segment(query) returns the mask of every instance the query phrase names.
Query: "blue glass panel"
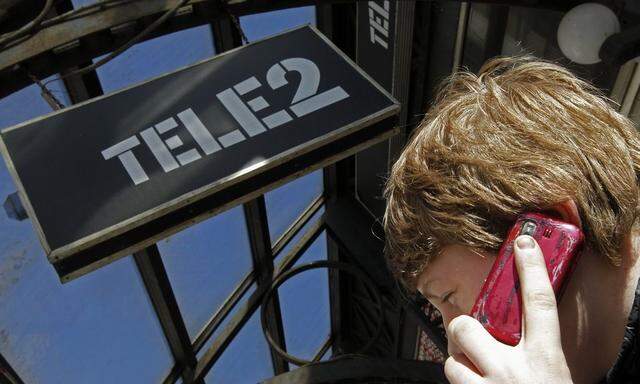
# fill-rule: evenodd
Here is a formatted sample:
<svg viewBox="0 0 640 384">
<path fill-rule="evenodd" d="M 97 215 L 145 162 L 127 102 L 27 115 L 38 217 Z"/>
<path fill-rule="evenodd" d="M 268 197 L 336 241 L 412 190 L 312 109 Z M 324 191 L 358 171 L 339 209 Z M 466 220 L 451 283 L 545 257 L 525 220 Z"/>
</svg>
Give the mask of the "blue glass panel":
<svg viewBox="0 0 640 384">
<path fill-rule="evenodd" d="M 319 170 L 295 180 L 265 194 L 265 198 L 271 241 L 275 242 L 311 202 L 317 197 L 322 194 L 323 188 L 323 175 L 321 170 Z"/>
<path fill-rule="evenodd" d="M 96 3 L 102 0 L 72 0 L 73 7 L 76 8 L 76 9 L 81 7 Z"/>
<path fill-rule="evenodd" d="M 328 277 L 327 269 L 315 269 L 306 271 L 293 277 L 282 285 L 278 290 L 280 299 L 287 351 L 295 356 L 305 359 L 311 359 L 330 334 L 330 315 Z M 326 236 L 323 232 L 298 261 L 296 266 L 319 260 L 327 260 Z"/>
<path fill-rule="evenodd" d="M 253 315 L 230 344 L 205 378 L 205 381 L 210 384 L 217 383 L 256 383 L 273 376 L 272 364 L 268 345 L 264 337 L 260 323 L 260 314 L 258 309 Z"/>
<path fill-rule="evenodd" d="M 251 270 L 252 264 L 248 237 L 244 217 L 243 208 L 239 206 L 185 230 L 158 243 L 172 286 L 190 336 L 193 340 L 207 321 L 245 275 Z"/>
<path fill-rule="evenodd" d="M 210 57 L 214 55 L 214 44 L 209 25 L 204 25 L 166 35 L 137 44 L 104 65 L 98 68 L 97 72 L 100 79 L 105 93 L 111 92 L 143 81 Z"/>
<path fill-rule="evenodd" d="M 240 23 L 243 30 L 249 41 L 253 41 L 261 38 L 266 37 L 297 26 L 307 24 L 315 24 L 315 6 L 308 6 L 267 12 L 240 17 Z"/>
</svg>

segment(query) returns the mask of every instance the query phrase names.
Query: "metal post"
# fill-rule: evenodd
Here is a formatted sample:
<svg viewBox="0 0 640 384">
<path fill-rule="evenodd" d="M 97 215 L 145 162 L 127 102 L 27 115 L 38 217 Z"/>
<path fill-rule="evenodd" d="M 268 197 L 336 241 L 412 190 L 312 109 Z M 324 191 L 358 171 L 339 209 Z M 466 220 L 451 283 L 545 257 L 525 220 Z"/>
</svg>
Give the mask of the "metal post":
<svg viewBox="0 0 640 384">
<path fill-rule="evenodd" d="M 271 244 L 264 196 L 261 196 L 243 205 L 245 217 L 251 248 L 254 273 L 256 277 L 256 282 L 259 290 L 264 289 L 270 286 L 273 279 L 274 268 Z M 270 302 L 263 305 L 267 305 L 268 323 L 264 325 L 266 329 L 282 349 L 286 349 L 279 299 L 277 293 L 274 293 Z M 274 372 L 276 375 L 289 371 L 289 364 L 271 348 L 271 355 Z"/>
<path fill-rule="evenodd" d="M 460 8 L 458 22 L 455 44 L 453 60 L 452 68 L 452 72 L 456 72 L 461 65 L 462 64 L 464 48 L 464 41 L 466 36 L 466 32 L 469 15 L 469 3 L 465 1 L 460 4 Z"/>
<path fill-rule="evenodd" d="M 103 91 L 97 72 L 94 70 L 82 76 L 72 76 L 62 79 L 72 104 L 76 104 L 83 101 L 102 95 Z M 62 0 L 55 5 L 55 14 L 61 14 L 73 10 L 73 5 L 71 0 Z M 61 75 L 64 75 L 80 68 L 92 64 L 91 60 L 82 63 L 78 66 L 71 67 L 61 71 Z"/>
<path fill-rule="evenodd" d="M 214 46 L 217 54 L 242 45 L 241 37 L 239 33 L 236 29 L 231 19 L 228 17 L 220 17 L 211 21 L 211 30 L 214 37 Z"/>
<path fill-rule="evenodd" d="M 133 254 L 134 259 L 166 338 L 173 356 L 177 365 L 182 368 L 182 376 L 184 384 L 192 382 L 197 360 L 189 337 L 163 263 L 156 244 Z M 195 382 L 204 384 L 204 381 L 200 380 Z"/>
<path fill-rule="evenodd" d="M 319 29 L 343 50 L 353 58 L 355 57 L 355 26 L 356 4 L 318 4 L 316 8 L 316 23 Z M 355 160 L 351 157 L 323 169 L 324 198 L 329 211 L 331 204 L 336 202 L 339 197 L 346 196 L 351 196 L 355 194 L 353 179 Z M 334 355 L 342 354 L 344 347 L 344 337 L 341 331 L 344 327 L 342 305 L 344 304 L 342 291 L 344 283 L 340 278 L 340 271 L 331 268 L 328 273 L 331 331 L 331 347 Z M 327 260 L 341 261 L 340 249 L 328 233 L 326 237 L 327 245 Z"/>
</svg>

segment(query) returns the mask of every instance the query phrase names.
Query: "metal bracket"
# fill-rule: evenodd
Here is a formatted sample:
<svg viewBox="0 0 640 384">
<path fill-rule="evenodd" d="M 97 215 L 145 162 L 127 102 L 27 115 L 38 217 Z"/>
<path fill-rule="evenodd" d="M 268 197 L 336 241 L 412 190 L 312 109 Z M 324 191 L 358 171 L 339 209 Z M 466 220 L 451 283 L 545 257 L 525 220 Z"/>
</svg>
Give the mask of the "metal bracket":
<svg viewBox="0 0 640 384">
<path fill-rule="evenodd" d="M 22 203 L 17 192 L 13 192 L 7 196 L 4 202 L 3 206 L 6 213 L 9 218 L 19 221 L 22 221 L 28 218 L 27 212 Z"/>
</svg>

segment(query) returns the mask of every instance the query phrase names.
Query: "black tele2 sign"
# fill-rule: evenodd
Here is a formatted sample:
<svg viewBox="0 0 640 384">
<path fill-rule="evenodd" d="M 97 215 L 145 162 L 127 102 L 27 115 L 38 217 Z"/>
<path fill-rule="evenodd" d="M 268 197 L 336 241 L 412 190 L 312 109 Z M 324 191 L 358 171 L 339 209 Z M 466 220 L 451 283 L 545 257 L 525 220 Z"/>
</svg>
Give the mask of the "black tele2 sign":
<svg viewBox="0 0 640 384">
<path fill-rule="evenodd" d="M 217 194 L 222 195 L 245 180 L 324 148 L 335 146 L 338 140 L 383 122 L 398 112 L 397 102 L 350 61 L 313 27 L 306 26 L 246 46 L 147 82 L 2 131 L 0 148 L 17 185 L 21 197 L 50 260 L 64 280 L 74 277 L 168 235 L 213 213 L 212 206 L 205 206 L 198 202 Z M 317 157 L 307 159 L 308 167 L 327 158 Z"/>
</svg>

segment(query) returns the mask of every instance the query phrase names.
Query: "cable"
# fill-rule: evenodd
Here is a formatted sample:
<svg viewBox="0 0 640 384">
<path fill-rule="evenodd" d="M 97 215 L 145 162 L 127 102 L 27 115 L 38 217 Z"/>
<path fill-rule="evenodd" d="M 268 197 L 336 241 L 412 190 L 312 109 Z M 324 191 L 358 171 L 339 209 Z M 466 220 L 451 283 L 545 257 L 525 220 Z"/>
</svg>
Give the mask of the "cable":
<svg viewBox="0 0 640 384">
<path fill-rule="evenodd" d="M 350 355 L 361 355 L 372 347 L 379 337 L 382 331 L 384 320 L 384 311 L 382 299 L 380 293 L 372 279 L 359 268 L 352 264 L 341 262 L 326 260 L 319 260 L 307 264 L 303 264 L 279 274 L 273 280 L 271 284 L 264 294 L 260 310 L 262 330 L 267 341 L 275 353 L 288 362 L 300 366 L 302 366 L 313 363 L 312 361 L 301 359 L 290 354 L 281 348 L 271 335 L 267 327 L 267 303 L 269 303 L 275 291 L 284 283 L 291 278 L 308 270 L 321 268 L 334 269 L 347 273 L 355 277 L 363 283 L 365 287 L 369 288 L 375 306 L 378 314 L 375 321 L 375 329 L 367 343 L 356 352 Z"/>
<path fill-rule="evenodd" d="M 16 40 L 28 34 L 40 25 L 45 17 L 49 12 L 53 6 L 54 0 L 47 0 L 42 10 L 36 17 L 36 18 L 16 31 L 10 33 L 6 36 L 0 40 L 0 46 L 3 46 Z"/>
<path fill-rule="evenodd" d="M 178 9 L 190 1 L 188 0 L 183 0 L 171 9 L 126 43 L 100 60 L 90 65 L 65 74 L 61 75 L 42 84 L 44 86 L 51 82 L 64 79 L 73 76 L 80 76 L 94 70 L 110 61 L 144 38 L 175 13 Z M 123 4 L 123 0 L 104 0 L 78 9 L 49 20 L 45 23 L 41 23 L 43 15 L 47 13 L 50 7 L 45 6 L 45 10 L 38 16 L 39 20 L 34 20 L 28 28 L 24 27 L 15 33 L 17 37 L 8 36 L 0 42 L 0 46 L 13 42 L 18 38 L 17 35 L 19 33 L 23 36 L 31 31 L 38 26 L 47 27 L 60 23 L 74 16 L 89 11 L 94 8 L 103 8 L 113 3 Z M 227 12 L 244 43 L 248 45 L 249 41 L 244 32 L 237 17 L 228 10 L 226 2 L 221 0 L 223 9 Z M 125 0 L 124 3 L 139 1 L 141 0 Z M 49 5 L 54 0 L 47 0 Z M 1 51 L 8 47 L 2 47 Z"/>
<path fill-rule="evenodd" d="M 40 87 L 41 91 L 41 95 L 44 100 L 48 103 L 53 110 L 59 110 L 65 108 L 65 105 L 59 101 L 51 91 L 34 75 L 30 72 L 28 68 L 23 65 L 19 67 L 26 72 L 28 77 L 36 84 Z"/>
<path fill-rule="evenodd" d="M 100 60 L 90 65 L 67 73 L 44 83 L 45 85 L 53 81 L 60 80 L 73 76 L 81 76 L 105 64 L 124 52 L 129 48 L 137 43 L 153 31 L 176 12 L 180 8 L 191 0 L 182 0 L 169 10 L 162 16 L 156 20 L 137 35 L 135 36 L 126 43 Z"/>
<path fill-rule="evenodd" d="M 120 5 L 142 1 L 144 0 L 102 0 L 65 13 L 61 15 L 55 16 L 41 21 L 38 25 L 34 25 L 29 31 L 25 32 L 26 34 L 30 33 L 31 35 L 45 28 L 51 27 L 64 22 L 75 18 L 82 17 L 98 12 L 104 11 L 108 7 L 114 5 Z M 13 46 L 21 41 L 17 36 L 4 43 L 0 43 L 0 52 L 1 52 Z M 4 38 L 9 39 L 9 35 Z"/>
<path fill-rule="evenodd" d="M 226 0 L 217 0 L 219 7 L 226 12 L 230 19 L 234 27 L 240 36 L 242 41 L 245 45 L 249 43 L 249 41 L 243 30 L 239 21 L 238 17 L 231 12 L 228 8 L 228 4 L 229 0 L 225 1 Z"/>
<path fill-rule="evenodd" d="M 245 45 L 250 43 L 249 42 L 249 41 L 241 26 L 241 25 L 237 16 L 231 13 L 228 9 L 225 4 L 224 8 L 230 17 L 235 27 L 240 35 L 242 40 Z"/>
</svg>

